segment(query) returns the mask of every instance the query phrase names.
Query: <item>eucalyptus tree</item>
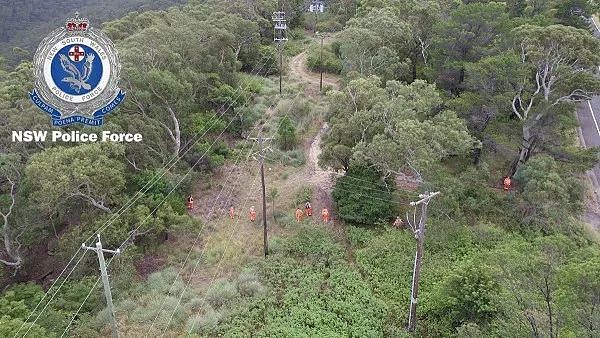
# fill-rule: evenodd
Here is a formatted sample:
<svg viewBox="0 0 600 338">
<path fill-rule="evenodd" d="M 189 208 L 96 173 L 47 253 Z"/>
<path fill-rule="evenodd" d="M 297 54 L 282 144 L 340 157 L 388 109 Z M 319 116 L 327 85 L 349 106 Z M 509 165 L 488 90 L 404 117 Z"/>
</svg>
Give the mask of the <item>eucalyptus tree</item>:
<svg viewBox="0 0 600 338">
<path fill-rule="evenodd" d="M 395 81 L 388 81 L 384 89 L 377 77 L 353 79 L 342 91 L 330 93 L 330 106 L 334 107 L 330 121 L 331 128 L 323 140 L 323 150 L 319 163 L 347 170 L 353 160 L 364 161 L 376 166 L 386 176 L 400 176 L 420 183 L 424 181 L 419 173 L 430 169 L 432 165 L 449 156 L 466 154 L 479 145 L 470 135 L 463 120 L 457 117 L 454 112 L 446 110 L 440 111 L 442 100 L 434 85 L 418 80 L 407 86 Z M 346 101 L 345 105 L 338 104 Z"/>
<path fill-rule="evenodd" d="M 123 200 L 124 196 L 125 180 L 124 166 L 122 162 L 124 149 L 121 144 L 105 143 L 92 143 L 69 147 L 53 147 L 32 156 L 24 169 L 24 183 L 28 196 L 39 211 L 48 216 L 54 215 L 68 203 L 74 203 L 88 209 L 97 210 L 103 213 L 112 213 L 112 207 Z"/>
<path fill-rule="evenodd" d="M 392 80 L 396 79 L 410 81 L 415 80 L 412 71 L 413 67 L 411 58 L 415 49 L 415 41 L 411 25 L 403 19 L 394 7 L 388 6 L 383 8 L 369 7 L 363 7 L 361 15 L 348 21 L 346 29 L 339 34 L 338 39 L 340 46 L 340 52 L 345 71 L 358 71 L 362 76 L 376 75 L 385 80 Z"/>
<path fill-rule="evenodd" d="M 149 123 L 161 126 L 171 146 L 173 156 L 179 155 L 184 137 L 183 132 L 186 128 L 181 124 L 190 120 L 192 115 L 198 110 L 210 108 L 217 105 L 211 102 L 215 88 L 225 84 L 232 84 L 236 81 L 233 74 L 239 67 L 236 58 L 234 35 L 207 22 L 195 20 L 189 13 L 173 11 L 158 21 L 120 42 L 119 47 L 123 59 L 124 83 L 130 94 L 123 109 L 126 113 L 141 117 Z M 188 22 L 190 25 L 180 25 L 179 22 Z"/>
<path fill-rule="evenodd" d="M 540 121 L 557 110 L 561 105 L 590 99 L 594 95 L 600 92 L 600 81 L 594 74 L 600 62 L 600 42 L 587 31 L 568 26 L 558 25 L 545 26 L 523 25 L 513 30 L 514 52 L 519 55 L 520 65 L 525 72 L 515 87 L 511 105 L 512 111 L 521 121 L 522 129 L 522 142 L 516 164 L 513 168 L 512 173 L 516 172 L 529 158 L 539 130 Z"/>
<path fill-rule="evenodd" d="M 1 154 L 0 157 L 0 221 L 0 233 L 2 244 L 2 250 L 0 250 L 0 263 L 10 267 L 17 268 L 21 267 L 23 260 L 18 241 L 18 237 L 19 227 L 15 216 L 17 207 L 18 192 L 21 182 L 21 171 L 18 156 L 6 154 Z"/>
<path fill-rule="evenodd" d="M 475 2 L 461 5 L 451 12 L 448 19 L 440 21 L 438 25 L 432 53 L 435 68 L 438 69 L 437 80 L 442 86 L 456 93 L 460 91 L 465 78 L 465 64 L 477 61 L 485 57 L 496 54 L 496 51 L 502 48 L 502 41 L 506 33 L 510 31 L 511 23 L 504 3 L 496 2 L 483 3 Z"/>
</svg>

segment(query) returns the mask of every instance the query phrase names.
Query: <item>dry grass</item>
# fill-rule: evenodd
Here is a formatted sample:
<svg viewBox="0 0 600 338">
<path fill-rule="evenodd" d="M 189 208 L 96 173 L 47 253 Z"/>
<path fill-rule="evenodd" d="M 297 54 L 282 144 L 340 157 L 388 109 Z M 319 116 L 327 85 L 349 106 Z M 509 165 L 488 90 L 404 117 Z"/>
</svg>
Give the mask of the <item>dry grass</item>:
<svg viewBox="0 0 600 338">
<path fill-rule="evenodd" d="M 188 297 L 202 297 L 216 281 L 224 279 L 233 280 L 248 263 L 261 258 L 263 253 L 262 208 L 258 164 L 252 159 L 248 160 L 244 158 L 237 164 L 230 160 L 211 177 L 198 182 L 194 190 L 195 207 L 191 214 L 203 223 L 195 230 L 172 233 L 166 245 L 161 246 L 155 254 L 165 257 L 163 264 L 174 268 L 185 285 L 190 281 L 187 291 Z M 304 187 L 318 185 L 313 178 L 315 174 L 315 157 L 310 154 L 316 148 L 312 141 L 321 128 L 321 119 L 324 97 L 310 90 L 308 97 L 311 108 L 309 121 L 303 129 L 301 148 L 311 161 L 302 167 L 296 168 L 278 163 L 265 163 L 265 178 L 267 185 L 267 195 L 272 187 L 278 190 L 278 195 L 274 202 L 275 215 L 282 215 L 274 222 L 273 213 L 273 201 L 267 200 L 267 218 L 269 226 L 269 238 L 285 236 L 293 231 L 293 227 L 286 228 L 287 223 L 293 223 L 293 214 L 296 206 L 290 204 L 299 190 Z M 286 90 L 291 88 L 299 93 L 306 92 L 307 87 L 314 87 L 314 83 L 301 83 L 291 75 L 286 84 Z M 138 332 L 147 332 L 138 327 L 139 320 L 126 321 L 121 327 L 125 329 L 123 335 L 134 336 Z M 151 316 L 156 306 L 150 299 L 142 297 L 134 301 L 135 305 L 151 313 L 146 315 Z M 253 205 L 257 210 L 257 221 L 253 223 L 248 220 L 248 209 Z M 181 309 L 182 320 L 189 312 L 192 317 L 202 312 Z M 232 205 L 236 211 L 235 219 L 229 219 L 228 210 Z M 275 119 L 270 118 L 266 129 L 273 130 Z M 171 330 L 165 336 L 176 336 Z M 133 314 L 128 313 L 125 318 Z"/>
</svg>

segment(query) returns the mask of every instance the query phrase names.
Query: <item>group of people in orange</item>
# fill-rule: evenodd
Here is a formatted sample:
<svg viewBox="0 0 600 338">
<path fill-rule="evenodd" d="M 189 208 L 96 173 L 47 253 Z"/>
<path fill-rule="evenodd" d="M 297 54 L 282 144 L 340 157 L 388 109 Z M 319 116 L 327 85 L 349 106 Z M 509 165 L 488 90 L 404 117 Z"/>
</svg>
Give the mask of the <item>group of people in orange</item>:
<svg viewBox="0 0 600 338">
<path fill-rule="evenodd" d="M 305 213 L 307 217 L 312 217 L 312 208 L 310 202 L 306 202 L 305 206 L 305 210 L 304 212 L 299 208 L 296 209 L 295 214 L 296 220 L 299 224 L 301 222 L 304 216 Z M 322 219 L 324 223 L 328 223 L 330 219 L 330 216 L 329 212 L 327 208 L 323 208 L 321 213 Z"/>
<path fill-rule="evenodd" d="M 307 217 L 312 217 L 312 208 L 309 201 L 305 205 L 305 211 L 303 211 L 299 208 L 296 209 L 295 214 L 296 220 L 298 223 L 302 221 L 305 213 Z M 324 208 L 321 213 L 323 222 L 327 224 L 330 220 L 330 214 L 328 209 Z M 251 206 L 249 212 L 249 220 L 255 223 L 257 214 L 254 206 Z M 229 210 L 229 217 L 234 220 L 235 217 L 235 210 L 233 206 Z"/>
<path fill-rule="evenodd" d="M 296 221 L 299 223 L 302 221 L 305 213 L 307 217 L 311 217 L 313 213 L 312 208 L 310 202 L 306 202 L 305 206 L 305 210 L 304 212 L 298 207 L 295 212 Z M 328 223 L 330 220 L 330 214 L 328 208 L 323 208 L 321 213 L 322 219 L 324 223 Z M 249 218 L 251 222 L 255 222 L 257 213 L 254 206 L 251 206 L 249 212 Z M 190 194 L 187 199 L 187 209 L 189 210 L 193 209 L 194 200 Z M 232 205 L 229 209 L 229 216 L 232 220 L 235 218 L 235 210 Z"/>
</svg>

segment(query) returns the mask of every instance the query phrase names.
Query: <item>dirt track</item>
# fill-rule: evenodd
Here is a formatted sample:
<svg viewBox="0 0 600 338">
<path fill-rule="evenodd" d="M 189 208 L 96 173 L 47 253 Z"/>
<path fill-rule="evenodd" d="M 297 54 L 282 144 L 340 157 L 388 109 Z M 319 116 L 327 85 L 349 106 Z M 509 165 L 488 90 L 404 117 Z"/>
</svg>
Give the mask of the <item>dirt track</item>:
<svg viewBox="0 0 600 338">
<path fill-rule="evenodd" d="M 307 59 L 307 55 L 306 51 L 297 55 L 291 59 L 290 64 L 290 77 L 318 86 L 320 81 L 320 74 L 318 73 L 309 72 L 306 67 Z M 339 88 L 338 78 L 328 73 L 323 73 L 323 86 L 330 86 L 334 88 Z"/>
<path fill-rule="evenodd" d="M 333 171 L 322 169 L 318 164 L 318 158 L 321 152 L 320 146 L 322 137 L 328 129 L 328 124 L 324 121 L 319 131 L 305 147 L 306 160 L 307 162 L 305 168 L 296 175 L 295 179 L 305 181 L 314 187 L 314 194 L 312 204 L 314 210 L 318 211 L 325 207 L 333 211 L 333 202 L 331 198 L 331 193 L 333 186 L 333 177 L 339 174 Z M 317 100 L 324 100 L 323 96 L 317 89 L 320 82 L 320 74 L 309 71 L 306 66 L 307 58 L 306 52 L 302 52 L 294 57 L 290 60 L 290 76 L 291 80 L 307 84 L 310 89 L 306 91 L 306 95 Z M 339 88 L 339 80 L 337 76 L 331 74 L 323 73 L 323 87 L 329 86 L 335 89 Z M 331 38 L 325 40 L 326 44 Z"/>
</svg>

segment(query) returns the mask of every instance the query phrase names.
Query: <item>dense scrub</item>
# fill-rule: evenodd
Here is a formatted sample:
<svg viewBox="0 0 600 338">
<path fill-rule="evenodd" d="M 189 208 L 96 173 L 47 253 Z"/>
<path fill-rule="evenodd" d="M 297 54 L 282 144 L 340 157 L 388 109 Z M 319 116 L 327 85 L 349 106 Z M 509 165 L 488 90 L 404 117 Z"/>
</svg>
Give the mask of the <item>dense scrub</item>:
<svg viewBox="0 0 600 338">
<path fill-rule="evenodd" d="M 413 229 L 390 227 L 393 218 L 418 219 L 409 203 L 425 191 L 442 191 L 429 206 L 416 335 L 438 337 L 599 336 L 600 248 L 582 226 L 585 192 L 583 173 L 597 162 L 597 151 L 574 146 L 576 122 L 573 115 L 577 101 L 600 92 L 600 83 L 594 73 L 600 61 L 600 46 L 580 19 L 598 9 L 589 1 L 449 1 L 333 0 L 321 24 L 340 33 L 324 53 L 328 71 L 341 73 L 341 86 L 315 98 L 301 97 L 306 87 L 287 85 L 282 99 L 266 76 L 276 74 L 277 63 L 270 19 L 276 1 L 195 2 L 164 11 L 134 12 L 103 26 L 115 41 L 123 58 L 123 84 L 130 96 L 104 128 L 144 133 L 144 144 L 24 144 L 8 142 L 10 130 L 47 128 L 48 120 L 27 101 L 26 92 L 32 87 L 29 61 L 0 71 L 0 212 L 13 211 L 2 229 L 1 282 L 8 286 L 0 295 L 0 336 L 12 336 L 31 314 L 34 320 L 42 311 L 34 309 L 51 280 L 68 261 L 74 248 L 113 217 L 116 211 L 149 182 L 153 186 L 102 233 L 107 248 L 126 242 L 128 248 L 110 268 L 119 327 L 123 336 L 151 335 L 244 336 L 409 337 L 406 328 L 415 245 Z M 189 250 L 191 239 L 207 225 L 217 232 L 226 225 L 189 217 L 183 202 L 196 182 L 213 189 L 216 169 L 250 150 L 248 130 L 257 123 L 276 136 L 277 147 L 267 158 L 283 182 L 301 171 L 306 160 L 302 145 L 322 118 L 330 125 L 321 142 L 320 165 L 343 173 L 333 187 L 335 225 L 298 223 L 286 212 L 316 198 L 322 191 L 303 181 L 293 181 L 294 191 L 270 189 L 274 220 L 268 258 L 255 258 L 238 246 L 236 264 L 223 267 L 217 256 L 228 250 L 202 237 L 209 250 Z M 107 314 L 100 292 L 92 292 L 79 310 L 97 277 L 96 258 L 88 254 L 33 326 L 23 326 L 32 336 L 60 336 L 70 324 L 71 335 L 87 337 L 108 333 Z M 284 53 L 294 56 L 311 43 L 300 27 L 311 27 L 311 16 L 303 15 L 301 0 L 285 2 L 292 41 Z M 134 268 L 149 257 L 159 262 L 147 276 Z M 501 190 L 501 179 L 510 174 L 516 184 L 508 193 Z M 309 68 L 315 70 L 318 48 L 308 47 Z M 163 175 L 162 168 L 173 157 L 186 155 Z M 275 123 L 265 124 L 265 111 L 273 112 Z M 544 75 L 554 78 L 535 91 Z M 543 65 L 566 60 L 551 71 Z M 205 272 L 195 280 L 198 265 Z"/>
</svg>

